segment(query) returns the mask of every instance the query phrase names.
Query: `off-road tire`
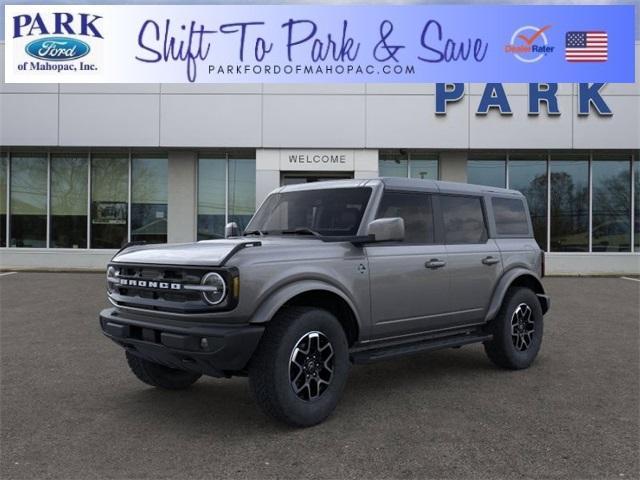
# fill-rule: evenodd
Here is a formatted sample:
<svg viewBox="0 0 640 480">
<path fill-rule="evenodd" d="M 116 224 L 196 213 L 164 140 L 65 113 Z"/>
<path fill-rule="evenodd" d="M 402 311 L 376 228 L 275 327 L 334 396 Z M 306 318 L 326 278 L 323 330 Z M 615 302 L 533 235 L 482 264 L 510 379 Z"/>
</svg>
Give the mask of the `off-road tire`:
<svg viewBox="0 0 640 480">
<path fill-rule="evenodd" d="M 178 390 L 188 388 L 200 378 L 202 374 L 182 370 L 174 369 L 149 361 L 128 352 L 125 353 L 128 364 L 131 370 L 138 379 L 147 384 L 155 387 L 172 390 Z"/>
<path fill-rule="evenodd" d="M 493 334 L 492 340 L 484 343 L 485 352 L 491 361 L 499 367 L 514 370 L 528 368 L 534 361 L 541 347 L 543 332 L 543 314 L 539 300 L 532 290 L 522 287 L 509 288 L 506 294 L 501 307 L 497 315 L 489 324 L 489 332 Z M 519 341 L 514 336 L 512 329 L 512 320 L 518 311 L 526 310 L 525 305 L 530 311 L 530 319 L 533 331 L 530 336 L 530 344 L 523 350 L 515 344 Z M 518 323 L 516 318 L 513 322 Z"/>
<path fill-rule="evenodd" d="M 319 423 L 326 419 L 334 410 L 344 389 L 348 374 L 349 365 L 347 340 L 344 330 L 334 315 L 323 309 L 307 307 L 292 307 L 279 312 L 269 324 L 249 365 L 249 381 L 251 390 L 259 406 L 267 415 L 291 426 L 300 427 L 308 427 Z M 332 376 L 329 384 L 317 398 L 309 400 L 301 399 L 294 390 L 290 362 L 295 348 L 303 338 L 313 332 L 319 332 L 330 344 L 333 351 Z"/>
</svg>

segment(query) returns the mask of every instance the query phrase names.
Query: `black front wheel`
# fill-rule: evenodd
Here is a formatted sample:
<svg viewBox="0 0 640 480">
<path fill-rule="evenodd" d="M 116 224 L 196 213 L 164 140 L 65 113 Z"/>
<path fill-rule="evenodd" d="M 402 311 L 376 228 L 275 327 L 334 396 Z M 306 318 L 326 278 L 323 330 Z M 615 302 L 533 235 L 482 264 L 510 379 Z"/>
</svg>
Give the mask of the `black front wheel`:
<svg viewBox="0 0 640 480">
<path fill-rule="evenodd" d="M 126 356 L 127 362 L 131 370 L 139 380 L 149 385 L 160 388 L 172 390 L 178 390 L 187 388 L 197 381 L 201 376 L 201 374 L 167 367 L 144 359 L 132 354 L 127 351 Z"/>
<path fill-rule="evenodd" d="M 514 369 L 523 369 L 529 367 L 536 357 L 541 347 L 543 332 L 543 315 L 540 303 L 534 292 L 527 288 L 516 287 L 508 290 L 506 294 L 501 308 L 497 315 L 490 323 L 490 330 L 493 335 L 493 340 L 484 343 L 486 353 L 493 363 L 503 368 Z"/>
<path fill-rule="evenodd" d="M 334 315 L 322 309 L 306 307 L 293 307 L 280 312 L 269 324 L 258 348 L 251 361 L 249 369 L 249 379 L 252 392 L 262 410 L 270 416 L 292 426 L 305 427 L 318 424 L 328 417 L 335 408 L 344 388 L 348 373 L 348 347 L 344 330 Z"/>
</svg>

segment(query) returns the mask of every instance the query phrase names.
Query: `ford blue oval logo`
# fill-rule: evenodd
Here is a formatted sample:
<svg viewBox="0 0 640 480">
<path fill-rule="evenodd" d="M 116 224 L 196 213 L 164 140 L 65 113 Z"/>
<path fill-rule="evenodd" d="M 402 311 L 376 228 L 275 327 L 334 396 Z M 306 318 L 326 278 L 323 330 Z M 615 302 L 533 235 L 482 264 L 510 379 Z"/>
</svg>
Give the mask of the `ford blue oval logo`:
<svg viewBox="0 0 640 480">
<path fill-rule="evenodd" d="M 88 44 L 82 41 L 73 38 L 57 37 L 46 37 L 30 42 L 25 48 L 26 53 L 33 57 L 41 60 L 54 61 L 68 61 L 77 59 L 85 56 L 90 52 L 90 48 Z"/>
</svg>

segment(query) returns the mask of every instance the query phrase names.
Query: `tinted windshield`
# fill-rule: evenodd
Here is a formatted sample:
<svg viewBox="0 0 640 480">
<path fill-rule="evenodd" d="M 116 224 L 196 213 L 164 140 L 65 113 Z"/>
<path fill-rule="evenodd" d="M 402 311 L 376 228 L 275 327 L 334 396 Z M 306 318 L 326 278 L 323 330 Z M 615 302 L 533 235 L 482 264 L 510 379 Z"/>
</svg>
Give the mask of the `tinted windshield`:
<svg viewBox="0 0 640 480">
<path fill-rule="evenodd" d="M 308 229 L 325 236 L 355 236 L 361 221 L 365 209 L 371 194 L 371 188 L 338 188 L 285 192 L 274 194 L 268 197 L 247 227 L 246 232 L 258 231 L 268 234 L 292 233 L 296 230 Z"/>
</svg>

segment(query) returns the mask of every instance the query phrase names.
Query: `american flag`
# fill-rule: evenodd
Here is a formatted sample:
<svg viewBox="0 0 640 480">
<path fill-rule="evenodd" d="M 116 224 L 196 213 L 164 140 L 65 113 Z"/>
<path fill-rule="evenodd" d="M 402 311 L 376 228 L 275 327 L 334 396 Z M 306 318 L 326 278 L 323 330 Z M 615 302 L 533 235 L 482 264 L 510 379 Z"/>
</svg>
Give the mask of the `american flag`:
<svg viewBox="0 0 640 480">
<path fill-rule="evenodd" d="M 608 55 L 608 33 L 601 31 L 582 31 L 578 32 L 566 32 L 566 38 L 565 59 L 569 62 L 602 62 L 607 61 Z"/>
</svg>

